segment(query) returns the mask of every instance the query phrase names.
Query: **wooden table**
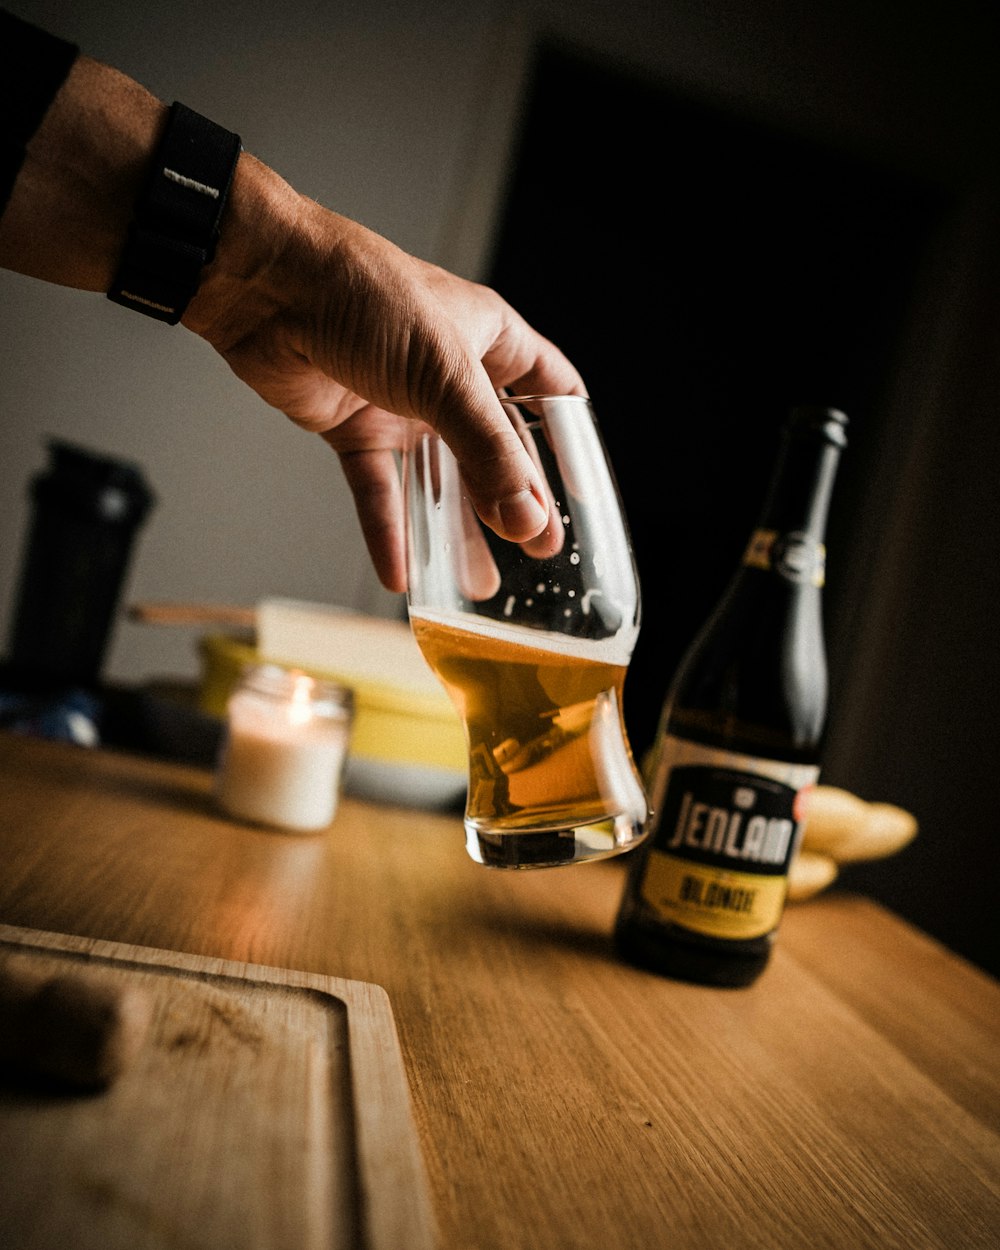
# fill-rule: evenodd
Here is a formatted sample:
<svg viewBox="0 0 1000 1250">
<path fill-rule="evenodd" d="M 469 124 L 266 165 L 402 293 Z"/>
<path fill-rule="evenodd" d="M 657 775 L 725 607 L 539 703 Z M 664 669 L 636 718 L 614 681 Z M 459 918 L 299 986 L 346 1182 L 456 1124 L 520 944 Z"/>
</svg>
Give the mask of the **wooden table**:
<svg viewBox="0 0 1000 1250">
<path fill-rule="evenodd" d="M 385 987 L 395 1016 L 444 1250 L 721 1250 L 992 1248 L 1000 1244 L 1000 986 L 869 900 L 832 894 L 788 909 L 772 965 L 751 989 L 728 992 L 675 983 L 616 963 L 608 941 L 625 868 L 620 860 L 523 874 L 485 870 L 466 858 L 459 818 L 345 800 L 330 832 L 305 838 L 264 832 L 222 819 L 211 808 L 211 776 L 198 769 L 0 734 L 0 923 L 369 981 Z"/>
</svg>

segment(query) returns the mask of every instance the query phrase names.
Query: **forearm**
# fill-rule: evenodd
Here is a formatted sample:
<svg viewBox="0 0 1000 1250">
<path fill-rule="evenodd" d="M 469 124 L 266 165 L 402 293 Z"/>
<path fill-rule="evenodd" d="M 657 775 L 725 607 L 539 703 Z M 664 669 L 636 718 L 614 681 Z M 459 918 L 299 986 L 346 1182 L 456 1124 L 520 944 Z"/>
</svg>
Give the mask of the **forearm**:
<svg viewBox="0 0 1000 1250">
<path fill-rule="evenodd" d="M 26 156 L 0 223 L 0 267 L 62 285 L 93 291 L 108 290 L 122 251 L 133 208 L 166 118 L 167 107 L 141 86 L 116 70 L 80 55 L 28 145 Z"/>
<path fill-rule="evenodd" d="M 207 339 L 264 397 L 304 424 L 324 429 L 329 413 L 315 423 L 283 385 L 268 385 L 276 355 L 303 354 L 348 372 L 359 347 L 354 337 L 338 343 L 336 330 L 353 334 L 356 325 L 333 326 L 330 311 L 338 306 L 332 292 L 342 282 L 354 298 L 378 310 L 382 290 L 361 291 L 369 282 L 389 288 L 391 303 L 401 282 L 404 288 L 391 317 L 405 312 L 412 261 L 389 242 L 298 194 L 275 172 L 244 151 L 239 156 L 221 222 L 221 232 L 214 258 L 202 269 L 198 288 L 182 317 L 183 325 Z M 169 108 L 141 85 L 111 67 L 80 54 L 26 147 L 24 159 L 0 221 L 0 267 L 60 285 L 102 293 L 111 287 L 122 258 L 130 226 L 166 125 Z"/>
<path fill-rule="evenodd" d="M 113 68 L 80 55 L 29 144 L 10 199 L 0 219 L 0 267 L 64 286 L 99 292 L 108 291 L 120 260 L 134 211 L 166 122 L 168 108 L 144 87 Z M 244 152 L 238 163 L 224 216 L 225 227 L 214 262 L 203 271 L 201 285 L 184 318 L 185 325 L 203 334 L 212 327 L 211 338 L 220 348 L 227 336 L 239 337 L 240 327 L 232 326 L 226 309 L 241 308 L 245 317 L 248 303 L 267 302 L 268 272 L 277 263 L 279 250 L 301 198 L 277 175 Z"/>
</svg>

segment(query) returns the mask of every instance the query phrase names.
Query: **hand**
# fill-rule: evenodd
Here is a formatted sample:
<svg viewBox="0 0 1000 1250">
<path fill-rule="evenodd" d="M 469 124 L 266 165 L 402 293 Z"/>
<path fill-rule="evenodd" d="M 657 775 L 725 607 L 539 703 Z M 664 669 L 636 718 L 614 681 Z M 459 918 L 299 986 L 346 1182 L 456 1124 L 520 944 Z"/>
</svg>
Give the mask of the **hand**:
<svg viewBox="0 0 1000 1250">
<path fill-rule="evenodd" d="M 497 388 L 528 392 L 584 393 L 581 378 L 569 361 L 492 290 L 407 255 L 381 236 L 298 195 L 272 171 L 244 153 L 238 168 L 219 252 L 183 322 L 211 342 L 241 379 L 302 427 L 319 433 L 339 455 L 373 563 L 383 586 L 397 592 L 406 588 L 402 499 L 395 457 L 405 446 L 413 420 L 435 427 L 456 454 L 469 495 L 479 516 L 502 537 L 521 542 L 538 534 L 547 524 L 549 499 L 544 481 L 498 401 Z"/>
</svg>

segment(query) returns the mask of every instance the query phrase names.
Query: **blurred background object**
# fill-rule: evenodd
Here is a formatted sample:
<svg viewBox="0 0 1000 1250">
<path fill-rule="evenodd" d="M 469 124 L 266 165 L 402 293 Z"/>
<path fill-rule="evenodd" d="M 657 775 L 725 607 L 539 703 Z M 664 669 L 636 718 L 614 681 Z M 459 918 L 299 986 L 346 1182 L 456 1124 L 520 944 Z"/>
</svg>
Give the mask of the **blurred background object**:
<svg viewBox="0 0 1000 1250">
<path fill-rule="evenodd" d="M 893 857 L 844 867 L 836 886 L 869 892 L 982 966 L 998 973 L 991 884 L 999 869 L 993 798 L 997 738 L 993 692 L 1000 687 L 1000 535 L 995 498 L 1000 447 L 1000 144 L 1000 9 L 981 0 L 841 0 L 810 7 L 783 0 L 528 0 L 397 0 L 391 5 L 309 3 L 139 6 L 116 0 L 19 0 L 11 6 L 233 130 L 300 189 L 432 261 L 493 283 L 580 365 L 596 403 L 627 506 L 644 494 L 632 484 L 653 476 L 660 509 L 630 516 L 647 606 L 625 702 L 638 755 L 680 650 L 712 601 L 757 508 L 780 417 L 792 403 L 836 404 L 851 414 L 852 440 L 831 518 L 827 592 L 832 711 L 823 781 L 913 811 L 921 835 Z M 258 401 L 199 340 L 88 296 L 1 273 L 0 618 L 10 620 L 30 513 L 25 491 L 52 434 L 143 466 L 159 497 L 126 580 L 128 598 L 251 604 L 273 594 L 399 619 L 403 604 L 377 587 L 335 458 Z M 115 681 L 197 677 L 199 626 L 159 631 L 121 621 L 104 668 Z M 650 381 L 674 394 L 662 410 L 663 458 L 626 464 L 614 438 Z M 560 190 L 568 185 L 593 215 L 570 219 Z"/>
<path fill-rule="evenodd" d="M 426 663 L 407 623 L 350 612 L 333 606 L 265 596 L 252 611 L 253 627 L 239 631 L 206 630 L 198 641 L 201 664 L 197 698 L 202 713 L 219 718 L 245 668 L 263 662 L 299 668 L 317 678 L 336 681 L 352 691 L 354 706 L 354 723 L 344 777 L 344 791 L 378 802 L 418 807 L 462 809 L 466 786 L 466 752 L 462 724 L 451 702 Z M 164 615 L 137 606 L 136 615 Z"/>
<path fill-rule="evenodd" d="M 137 535 L 156 499 L 139 466 L 55 439 L 50 439 L 48 466 L 30 482 L 31 522 L 20 569 L 7 651 L 8 678 L 31 687 L 91 686 L 99 682 L 112 633 L 118 619 L 121 596 Z"/>
<path fill-rule="evenodd" d="M 811 791 L 800 847 L 792 862 L 789 878 L 789 902 L 796 902 L 811 898 L 834 883 L 846 865 L 878 860 L 897 854 L 912 842 L 918 831 L 918 823 L 913 814 L 893 804 L 867 801 L 843 789 L 820 784 Z"/>
</svg>

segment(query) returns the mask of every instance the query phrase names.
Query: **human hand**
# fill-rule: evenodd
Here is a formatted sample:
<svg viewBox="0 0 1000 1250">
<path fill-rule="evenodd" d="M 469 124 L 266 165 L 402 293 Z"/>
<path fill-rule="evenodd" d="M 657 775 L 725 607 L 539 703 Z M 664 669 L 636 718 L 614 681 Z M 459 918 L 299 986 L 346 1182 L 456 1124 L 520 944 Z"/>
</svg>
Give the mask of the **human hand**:
<svg viewBox="0 0 1000 1250">
<path fill-rule="evenodd" d="M 183 320 L 218 350 L 239 377 L 303 428 L 318 433 L 339 455 L 376 572 L 387 590 L 406 590 L 402 497 L 396 461 L 416 420 L 436 429 L 456 454 L 470 499 L 480 518 L 503 538 L 524 542 L 545 530 L 549 504 L 546 483 L 498 401 L 498 388 L 525 393 L 585 393 L 581 378 L 567 358 L 525 322 L 496 292 L 408 255 L 384 238 L 298 195 L 271 170 L 244 153 L 237 170 L 219 250 Z"/>
</svg>

